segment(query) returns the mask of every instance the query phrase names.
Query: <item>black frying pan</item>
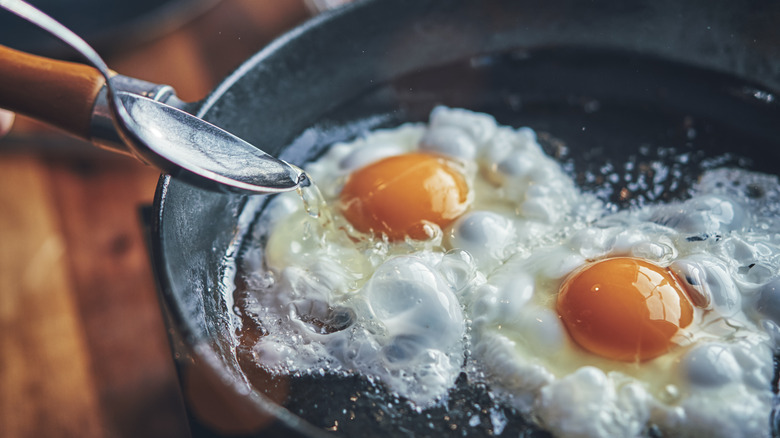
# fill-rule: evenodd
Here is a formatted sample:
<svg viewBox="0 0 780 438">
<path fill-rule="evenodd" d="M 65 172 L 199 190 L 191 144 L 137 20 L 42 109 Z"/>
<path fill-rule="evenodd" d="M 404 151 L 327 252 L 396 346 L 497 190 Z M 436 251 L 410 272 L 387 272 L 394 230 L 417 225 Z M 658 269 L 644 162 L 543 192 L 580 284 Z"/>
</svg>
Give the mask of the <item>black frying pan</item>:
<svg viewBox="0 0 780 438">
<path fill-rule="evenodd" d="M 625 163 L 666 162 L 673 170 L 669 178 L 646 190 L 606 199 L 622 207 L 680 197 L 698 172 L 716 161 L 776 174 L 780 155 L 780 108 L 777 101 L 780 82 L 780 2 L 709 0 L 679 2 L 671 0 L 611 1 L 552 0 L 542 3 L 514 0 L 498 1 L 368 0 L 316 18 L 288 34 L 247 61 L 203 101 L 186 109 L 296 164 L 311 160 L 332 142 L 349 139 L 369 129 L 423 120 L 434 105 L 443 104 L 492 113 L 501 124 L 531 127 L 545 134 L 547 150 L 558 155 L 577 176 L 609 164 L 625 174 L 636 171 Z M 241 240 L 251 229 L 254 210 L 264 199 L 205 192 L 164 176 L 158 187 L 153 238 L 154 257 L 164 306 L 169 315 L 185 393 L 197 424 L 193 430 L 275 435 L 293 430 L 306 435 L 332 434 L 390 436 L 406 433 L 421 436 L 441 436 L 453 424 L 469 436 L 495 432 L 489 422 L 469 428 L 465 399 L 485 397 L 484 390 L 462 382 L 452 397 L 460 402 L 446 422 L 443 410 L 433 411 L 434 431 L 411 412 L 399 412 L 408 422 L 384 422 L 370 406 L 349 406 L 359 411 L 356 421 L 343 417 L 340 403 L 362 388 L 360 380 L 296 379 L 275 382 L 249 376 L 261 390 L 252 390 L 236 356 L 230 317 L 233 292 L 232 263 L 241 256 Z M 222 406 L 232 406 L 221 417 L 197 400 L 203 389 L 192 382 L 202 382 Z M 516 435 L 527 429 L 524 420 L 510 409 L 496 408 L 507 420 L 505 434 Z M 584 190 L 597 190 L 610 183 L 582 181 Z M 337 432 L 326 431 L 338 420 Z M 622 193 L 618 182 L 610 193 Z"/>
</svg>

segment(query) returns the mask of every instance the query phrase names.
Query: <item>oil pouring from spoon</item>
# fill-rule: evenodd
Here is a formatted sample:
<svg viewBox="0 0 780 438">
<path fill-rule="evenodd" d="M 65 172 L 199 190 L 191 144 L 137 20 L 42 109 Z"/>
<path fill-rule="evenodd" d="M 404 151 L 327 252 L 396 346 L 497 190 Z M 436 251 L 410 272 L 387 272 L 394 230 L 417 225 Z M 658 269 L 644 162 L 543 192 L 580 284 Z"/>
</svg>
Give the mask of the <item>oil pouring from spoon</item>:
<svg viewBox="0 0 780 438">
<path fill-rule="evenodd" d="M 129 154 L 174 176 L 205 188 L 265 194 L 296 190 L 305 177 L 300 169 L 270 155 L 238 137 L 186 112 L 152 98 L 122 90 L 128 82 L 147 83 L 111 73 L 106 64 L 93 48 L 77 35 L 49 16 L 22 0 L 0 0 L 0 6 L 50 33 L 80 53 L 100 74 L 105 81 L 107 91 L 104 102 L 96 97 L 92 118 L 108 115 L 124 145 L 112 144 L 109 149 Z M 25 69 L 3 68 L 0 77 L 0 99 L 0 106 L 48 122 L 47 111 L 34 108 L 19 95 L 13 78 L 4 77 L 7 73 L 24 75 Z M 0 64 L 12 65 L 28 58 L 38 58 L 0 46 Z M 100 131 L 93 129 L 90 135 L 82 135 L 96 144 L 105 146 Z M 53 123 L 77 134 L 83 134 L 83 130 L 63 123 Z M 31 68 L 42 63 L 37 59 L 25 65 Z"/>
</svg>

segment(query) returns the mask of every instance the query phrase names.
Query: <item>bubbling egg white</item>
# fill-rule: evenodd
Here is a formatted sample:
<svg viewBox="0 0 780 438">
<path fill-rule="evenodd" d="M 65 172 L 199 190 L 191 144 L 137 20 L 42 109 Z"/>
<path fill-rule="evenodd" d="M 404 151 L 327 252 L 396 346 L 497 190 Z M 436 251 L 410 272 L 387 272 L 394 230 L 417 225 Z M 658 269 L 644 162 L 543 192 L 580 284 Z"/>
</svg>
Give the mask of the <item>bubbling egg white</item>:
<svg viewBox="0 0 780 438">
<path fill-rule="evenodd" d="M 776 177 L 732 169 L 719 169 L 703 173 L 688 200 L 611 213 L 595 196 L 581 192 L 557 162 L 543 152 L 532 129 L 500 126 L 491 115 L 437 106 L 426 124 L 406 124 L 397 128 L 372 132 L 352 142 L 333 145 L 322 157 L 306 166 L 306 172 L 317 183 L 327 207 L 319 218 L 307 213 L 294 193 L 276 196 L 259 219 L 268 232 L 261 260 L 254 262 L 265 287 L 258 288 L 256 313 L 268 331 L 253 348 L 257 363 L 275 372 L 352 372 L 382 381 L 391 390 L 424 408 L 444 397 L 462 371 L 486 380 L 503 398 L 557 436 L 593 437 L 640 436 L 653 429 L 675 436 L 768 436 L 773 399 L 773 353 L 780 338 L 780 188 Z M 675 331 L 667 351 L 650 359 L 629 361 L 595 355 L 573 340 L 559 313 L 559 290 L 570 276 L 598 261 L 627 257 L 642 260 L 670 274 L 693 310 L 691 321 Z M 425 238 L 391 238 L 382 232 L 357 230 L 336 207 L 350 175 L 384 159 L 418 153 L 432 154 L 445 160 L 465 180 L 467 209 L 446 222 L 423 220 Z M 399 200 L 398 209 L 416 208 Z"/>
</svg>

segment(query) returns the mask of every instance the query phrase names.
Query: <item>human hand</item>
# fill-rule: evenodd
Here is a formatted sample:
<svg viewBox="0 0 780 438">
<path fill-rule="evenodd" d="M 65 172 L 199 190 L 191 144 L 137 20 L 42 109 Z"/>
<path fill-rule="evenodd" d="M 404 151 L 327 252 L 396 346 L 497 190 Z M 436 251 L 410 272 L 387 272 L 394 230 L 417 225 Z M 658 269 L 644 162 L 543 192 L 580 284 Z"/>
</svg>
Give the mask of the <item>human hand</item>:
<svg viewBox="0 0 780 438">
<path fill-rule="evenodd" d="M 11 129 L 15 117 L 14 113 L 6 110 L 0 109 L 0 137 L 1 137 L 8 133 Z"/>
</svg>

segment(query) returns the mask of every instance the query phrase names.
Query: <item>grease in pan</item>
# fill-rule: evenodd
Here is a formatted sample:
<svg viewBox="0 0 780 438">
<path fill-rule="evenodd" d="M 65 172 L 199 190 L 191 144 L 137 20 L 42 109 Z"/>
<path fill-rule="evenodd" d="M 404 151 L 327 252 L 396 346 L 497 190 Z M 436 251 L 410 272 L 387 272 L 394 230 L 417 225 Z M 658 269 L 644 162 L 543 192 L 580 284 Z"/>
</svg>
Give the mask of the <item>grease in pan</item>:
<svg viewBox="0 0 780 438">
<path fill-rule="evenodd" d="M 266 245 L 247 255 L 257 258 L 255 305 L 247 310 L 259 316 L 267 331 L 252 348 L 255 361 L 273 372 L 359 374 L 378 381 L 422 410 L 441 402 L 462 372 L 487 383 L 498 396 L 557 436 L 637 436 L 654 429 L 673 436 L 768 436 L 773 399 L 773 353 L 780 312 L 777 290 L 780 264 L 780 188 L 776 177 L 724 167 L 703 173 L 687 199 L 669 204 L 649 204 L 620 211 L 578 188 L 559 163 L 544 154 L 532 129 L 501 126 L 489 115 L 438 106 L 427 124 L 407 124 L 394 129 L 373 132 L 351 143 L 338 144 L 305 168 L 322 192 L 324 202 L 319 215 L 307 213 L 296 195 L 277 196 L 260 219 L 268 233 Z"/>
</svg>

